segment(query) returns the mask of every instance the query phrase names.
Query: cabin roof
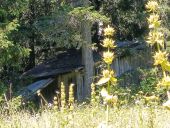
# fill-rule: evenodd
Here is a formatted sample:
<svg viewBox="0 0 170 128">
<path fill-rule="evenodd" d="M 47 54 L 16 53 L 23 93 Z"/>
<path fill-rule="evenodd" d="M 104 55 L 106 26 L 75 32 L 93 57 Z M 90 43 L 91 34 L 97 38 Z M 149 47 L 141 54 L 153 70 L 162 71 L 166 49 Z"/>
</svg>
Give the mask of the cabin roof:
<svg viewBox="0 0 170 128">
<path fill-rule="evenodd" d="M 44 78 L 53 77 L 59 74 L 65 73 L 78 69 L 82 69 L 83 67 L 81 59 L 81 51 L 70 49 L 72 50 L 62 51 L 57 55 L 53 58 L 46 61 L 45 62 L 38 65 L 24 73 L 23 74 L 21 77 L 29 77 L 27 76 L 34 78 Z"/>
<path fill-rule="evenodd" d="M 30 97 L 37 93 L 37 91 L 42 89 L 46 87 L 54 81 L 54 79 L 50 78 L 47 79 L 43 79 L 35 82 L 29 85 L 22 90 L 21 91 L 19 94 L 21 96 L 25 98 L 26 99 L 32 98 Z"/>
<path fill-rule="evenodd" d="M 24 73 L 23 74 L 21 77 L 29 77 L 27 76 L 34 78 L 46 78 L 53 77 L 59 74 L 62 74 L 70 72 L 78 69 L 83 69 L 84 67 L 82 63 L 82 57 L 81 50 L 71 49 L 67 50 L 58 52 L 58 54 L 53 58 L 46 61 L 45 62 L 38 65 Z M 123 41 L 125 42 L 116 42 L 117 47 L 118 49 L 127 48 L 138 50 L 144 49 L 143 48 L 143 43 L 137 42 Z M 93 56 L 94 62 L 97 62 L 101 60 L 101 55 L 102 55 L 101 51 L 98 50 L 93 52 Z"/>
</svg>

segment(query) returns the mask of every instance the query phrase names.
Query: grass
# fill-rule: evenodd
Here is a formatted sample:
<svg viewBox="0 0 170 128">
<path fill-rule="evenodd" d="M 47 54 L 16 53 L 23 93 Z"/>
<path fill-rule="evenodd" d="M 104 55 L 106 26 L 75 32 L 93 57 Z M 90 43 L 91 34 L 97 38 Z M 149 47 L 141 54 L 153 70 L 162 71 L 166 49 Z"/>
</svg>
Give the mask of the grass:
<svg viewBox="0 0 170 128">
<path fill-rule="evenodd" d="M 44 110 L 41 112 L 39 112 L 32 114 L 27 111 L 24 110 L 20 111 L 14 111 L 10 114 L 1 113 L 0 118 L 0 128 L 97 128 L 101 123 L 105 121 L 105 111 L 104 107 L 100 106 L 93 107 L 89 105 L 85 106 L 79 107 L 74 110 L 75 111 L 66 112 L 62 112 L 54 110 Z M 164 109 L 160 107 L 158 107 L 152 108 L 152 114 L 151 112 L 151 108 L 145 107 L 134 106 L 132 107 L 124 107 L 112 109 L 110 111 L 110 116 L 109 123 L 111 128 L 170 128 L 169 124 L 170 120 L 169 115 L 170 115 L 170 111 Z"/>
</svg>

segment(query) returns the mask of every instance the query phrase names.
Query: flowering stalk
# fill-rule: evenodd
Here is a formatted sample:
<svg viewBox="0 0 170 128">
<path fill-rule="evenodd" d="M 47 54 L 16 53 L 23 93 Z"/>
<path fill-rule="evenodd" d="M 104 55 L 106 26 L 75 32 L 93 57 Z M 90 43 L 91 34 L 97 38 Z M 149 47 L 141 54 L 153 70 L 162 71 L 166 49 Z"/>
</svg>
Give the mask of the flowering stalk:
<svg viewBox="0 0 170 128">
<path fill-rule="evenodd" d="M 94 104 L 95 104 L 96 100 L 96 95 L 95 88 L 95 84 L 93 82 L 91 85 L 91 103 Z"/>
<path fill-rule="evenodd" d="M 63 111 L 66 106 L 66 100 L 65 89 L 65 85 L 63 83 L 62 81 L 61 86 L 61 108 Z"/>
<path fill-rule="evenodd" d="M 170 87 L 170 77 L 168 76 L 167 76 L 166 72 L 170 72 L 170 64 L 168 60 L 168 55 L 165 49 L 164 48 L 164 44 L 165 40 L 164 39 L 164 35 L 160 30 L 161 22 L 158 10 L 159 10 L 159 5 L 157 1 L 155 0 L 150 0 L 146 5 L 147 11 L 150 12 L 150 15 L 148 19 L 148 22 L 150 30 L 148 38 L 147 43 L 152 46 L 155 45 L 157 46 L 157 50 L 154 55 L 154 64 L 155 66 L 159 66 L 160 65 L 162 72 L 163 76 L 162 80 L 158 83 L 158 87 L 163 87 L 168 91 Z"/>
<path fill-rule="evenodd" d="M 150 44 L 152 46 L 156 44 L 157 48 L 157 51 L 154 56 L 154 61 L 155 59 L 154 65 L 158 66 L 159 65 L 161 66 L 164 78 L 165 76 L 166 78 L 166 71 L 164 67 L 168 64 L 166 63 L 170 63 L 167 60 L 166 50 L 165 52 L 163 52 L 164 46 L 164 38 L 163 34 L 164 35 L 160 30 L 161 22 L 160 17 L 158 11 L 159 7 L 158 3 L 154 0 L 152 0 L 147 3 L 146 7 L 148 11 L 149 13 L 150 11 L 150 15 L 148 19 L 148 22 L 150 30 L 147 43 Z"/>
<path fill-rule="evenodd" d="M 103 60 L 106 64 L 107 65 L 107 69 L 103 70 L 103 74 L 101 79 L 100 77 L 100 79 L 96 85 L 98 85 L 102 86 L 101 95 L 103 98 L 104 104 L 106 104 L 106 123 L 108 127 L 109 125 L 109 105 L 115 105 L 117 101 L 117 96 L 114 96 L 109 93 L 111 93 L 110 88 L 111 85 L 116 85 L 117 80 L 114 76 L 114 71 L 110 68 L 110 64 L 111 65 L 114 58 L 115 57 L 113 52 L 110 50 L 113 49 L 117 46 L 115 45 L 114 44 L 115 41 L 112 38 L 115 33 L 115 30 L 112 28 L 108 26 L 104 31 L 105 40 L 104 38 L 102 46 L 105 48 L 107 48 L 107 52 L 106 50 L 103 54 Z M 103 85 L 107 85 L 107 87 L 105 86 Z"/>
<path fill-rule="evenodd" d="M 69 89 L 69 106 L 70 110 L 73 110 L 74 108 L 73 103 L 74 105 L 74 84 L 70 84 Z"/>
</svg>

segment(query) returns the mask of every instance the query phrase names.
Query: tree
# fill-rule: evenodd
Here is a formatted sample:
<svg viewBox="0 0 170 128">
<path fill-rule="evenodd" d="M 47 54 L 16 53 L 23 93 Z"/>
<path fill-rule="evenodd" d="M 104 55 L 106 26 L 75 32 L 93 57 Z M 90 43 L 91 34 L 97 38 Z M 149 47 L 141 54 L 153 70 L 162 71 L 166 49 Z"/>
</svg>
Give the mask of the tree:
<svg viewBox="0 0 170 128">
<path fill-rule="evenodd" d="M 15 1 L 8 0 L 4 0 L 1 2 L 0 9 L 0 55 L 1 53 L 0 60 L 0 78 L 1 78 L 0 82 L 2 90 L 0 90 L 1 92 L 2 93 L 7 86 L 5 85 L 9 84 L 9 81 L 13 83 L 16 78 L 17 74 L 20 69 L 20 65 L 22 64 L 22 61 L 19 61 L 24 57 L 26 57 L 29 53 L 29 49 L 25 48 L 22 44 L 19 43 L 14 41 L 12 37 L 16 34 L 13 33 L 17 33 L 18 28 L 20 25 L 19 26 L 19 21 L 20 13 L 23 12 L 27 5 L 27 1 L 25 0 L 13 0 Z"/>
<path fill-rule="evenodd" d="M 132 40 L 135 38 L 140 38 L 143 36 L 147 29 L 146 15 L 145 8 L 145 0 L 107 0 L 102 2 L 102 6 L 101 10 L 109 17 L 111 17 L 112 23 L 117 32 L 117 39 L 120 40 Z"/>
</svg>

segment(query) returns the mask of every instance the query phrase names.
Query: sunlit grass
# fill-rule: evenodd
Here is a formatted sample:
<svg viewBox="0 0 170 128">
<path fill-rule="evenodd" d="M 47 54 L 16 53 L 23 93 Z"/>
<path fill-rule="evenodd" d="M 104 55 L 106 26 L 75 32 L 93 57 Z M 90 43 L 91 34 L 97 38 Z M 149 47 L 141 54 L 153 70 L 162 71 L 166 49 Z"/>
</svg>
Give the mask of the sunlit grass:
<svg viewBox="0 0 170 128">
<path fill-rule="evenodd" d="M 13 114 L 7 115 L 1 114 L 0 117 L 0 127 L 3 128 L 95 128 L 99 126 L 99 124 L 104 123 L 105 119 L 105 111 L 104 107 L 100 106 L 101 107 L 92 107 L 89 105 L 85 106 L 76 108 L 74 111 L 62 112 L 54 110 L 45 110 L 41 112 L 39 112 L 35 114 L 30 114 L 29 112 L 23 111 L 14 112 Z M 169 115 L 170 115 L 170 111 L 165 110 L 165 109 L 157 107 L 157 108 L 152 108 L 153 112 L 151 116 L 150 108 L 147 107 L 143 107 L 135 106 L 133 107 L 124 107 L 112 109 L 110 111 L 110 118 L 109 123 L 111 128 L 150 128 L 150 119 L 152 116 L 153 124 L 152 128 L 169 128 L 170 126 L 169 124 L 170 120 Z"/>
</svg>

